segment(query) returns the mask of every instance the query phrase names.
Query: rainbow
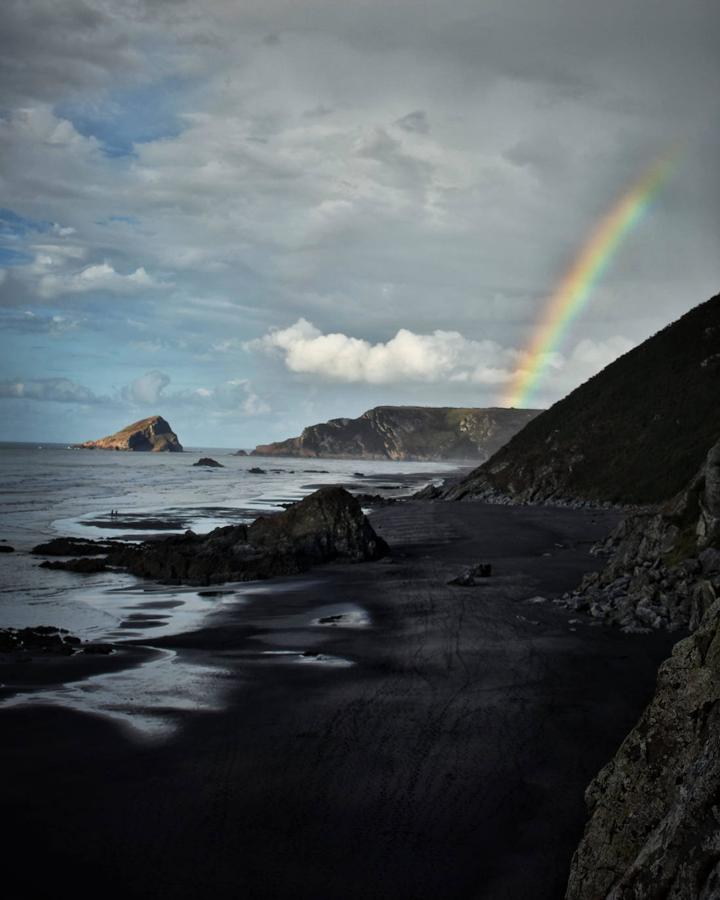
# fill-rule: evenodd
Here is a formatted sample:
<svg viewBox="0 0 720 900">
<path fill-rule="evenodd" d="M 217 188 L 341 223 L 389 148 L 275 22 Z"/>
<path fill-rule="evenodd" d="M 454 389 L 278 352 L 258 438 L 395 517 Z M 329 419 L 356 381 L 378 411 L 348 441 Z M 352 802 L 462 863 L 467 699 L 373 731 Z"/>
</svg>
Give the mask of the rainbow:
<svg viewBox="0 0 720 900">
<path fill-rule="evenodd" d="M 651 164 L 640 177 L 609 211 L 595 229 L 549 299 L 541 321 L 525 350 L 527 362 L 515 375 L 506 397 L 506 406 L 522 407 L 527 405 L 549 362 L 548 356 L 560 344 L 570 325 L 585 305 L 593 289 L 609 266 L 622 240 L 641 219 L 669 175 L 677 157 L 675 151 L 663 156 Z"/>
</svg>

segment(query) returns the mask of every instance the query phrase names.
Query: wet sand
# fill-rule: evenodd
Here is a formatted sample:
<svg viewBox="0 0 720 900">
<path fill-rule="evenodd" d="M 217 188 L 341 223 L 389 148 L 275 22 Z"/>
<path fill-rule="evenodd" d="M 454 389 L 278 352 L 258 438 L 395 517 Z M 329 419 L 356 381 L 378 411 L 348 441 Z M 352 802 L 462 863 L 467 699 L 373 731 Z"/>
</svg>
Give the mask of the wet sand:
<svg viewBox="0 0 720 900">
<path fill-rule="evenodd" d="M 179 659 L 217 671 L 222 683 L 222 709 L 173 711 L 181 727 L 153 741 L 106 718 L 52 705 L 0 709 L 3 797 L 11 834 L 5 845 L 4 884 L 9 898 L 46 894 L 67 883 L 76 897 L 251 898 L 518 898 L 562 898 L 571 854 L 584 826 L 583 789 L 626 734 L 652 693 L 657 666 L 678 636 L 624 636 L 550 603 L 599 562 L 588 555 L 589 543 L 608 532 L 616 517 L 610 513 L 461 504 L 409 503 L 375 510 L 372 521 L 393 548 L 393 560 L 353 566 L 329 566 L 269 590 L 267 584 L 245 603 L 217 610 L 200 631 L 158 638 L 152 648 L 175 650 Z M 449 587 L 447 581 L 476 561 L 493 563 L 493 576 L 474 587 Z M 89 661 L 95 671 L 118 664 L 117 656 Z M 52 681 L 74 661 L 52 660 Z M 6 669 L 0 681 L 23 677 Z M 181 696 L 185 687 L 180 677 L 173 689 Z"/>
</svg>

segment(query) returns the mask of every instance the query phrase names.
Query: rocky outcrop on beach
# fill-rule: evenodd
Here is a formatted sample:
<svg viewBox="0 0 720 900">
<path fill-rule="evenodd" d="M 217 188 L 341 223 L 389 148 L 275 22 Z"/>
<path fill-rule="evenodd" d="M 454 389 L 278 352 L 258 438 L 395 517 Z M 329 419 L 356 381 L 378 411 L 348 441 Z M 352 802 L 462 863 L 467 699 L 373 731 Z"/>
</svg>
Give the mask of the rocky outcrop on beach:
<svg viewBox="0 0 720 900">
<path fill-rule="evenodd" d="M 84 449 L 94 449 L 128 451 L 182 452 L 183 448 L 168 422 L 160 416 L 153 416 L 133 423 L 113 434 L 97 440 L 87 441 L 77 446 Z"/>
<path fill-rule="evenodd" d="M 604 767 L 587 789 L 586 800 L 591 816 L 572 864 L 566 900 L 654 900 L 662 897 L 677 900 L 712 900 L 720 895 L 720 753 L 720 602 L 714 602 L 707 610 L 696 632 L 676 645 L 670 658 L 660 667 L 656 693 L 635 728 L 630 733 L 611 762 Z"/>
<path fill-rule="evenodd" d="M 193 464 L 193 466 L 198 467 L 213 467 L 211 468 L 223 467 L 223 464 L 220 463 L 212 458 L 207 457 L 203 457 Z"/>
<path fill-rule="evenodd" d="M 577 590 L 564 598 L 568 606 L 630 631 L 666 628 L 672 630 L 697 627 L 706 611 L 720 594 L 720 440 L 711 449 L 699 471 L 685 490 L 658 509 L 628 516 L 606 540 L 594 548 L 595 553 L 609 556 L 607 563 L 601 571 L 587 575 Z"/>
<path fill-rule="evenodd" d="M 280 442 L 257 446 L 252 455 L 405 460 L 433 460 L 456 459 L 486 460 L 541 411 L 532 409 L 399 407 L 381 406 L 368 411 L 357 418 L 339 418 L 305 428 L 300 436 Z"/>
<path fill-rule="evenodd" d="M 720 404 L 716 401 L 720 379 L 720 295 L 716 295 L 623 356 L 532 421 L 488 461 L 440 494 L 447 499 L 484 499 L 492 502 L 582 504 L 643 505 L 665 501 L 684 489 L 720 435 Z"/>
<path fill-rule="evenodd" d="M 55 568 L 89 574 L 109 568 L 124 569 L 138 576 L 175 584 L 183 583 L 203 585 L 234 581 L 244 581 L 300 573 L 315 565 L 335 560 L 358 562 L 378 559 L 387 554 L 388 546 L 375 532 L 363 513 L 359 501 L 341 487 L 324 487 L 279 514 L 256 519 L 250 526 L 238 525 L 218 528 L 205 535 L 197 535 L 191 531 L 137 546 L 110 542 L 98 542 L 98 553 L 105 554 L 104 559 L 91 559 L 88 547 L 96 542 L 65 539 L 37 547 L 33 552 L 49 555 L 60 550 L 76 543 L 83 558 L 42 563 L 45 568 Z"/>
<path fill-rule="evenodd" d="M 60 537 L 35 546 L 31 551 L 33 555 L 67 557 L 80 555 L 89 556 L 104 555 L 114 551 L 121 547 L 117 542 L 82 538 Z"/>
</svg>

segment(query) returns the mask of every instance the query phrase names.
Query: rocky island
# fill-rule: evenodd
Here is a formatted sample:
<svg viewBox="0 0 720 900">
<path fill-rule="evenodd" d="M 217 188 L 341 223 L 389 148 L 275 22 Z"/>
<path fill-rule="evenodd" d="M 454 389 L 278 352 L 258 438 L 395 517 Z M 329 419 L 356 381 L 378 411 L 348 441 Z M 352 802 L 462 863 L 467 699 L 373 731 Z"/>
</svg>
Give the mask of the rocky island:
<svg viewBox="0 0 720 900">
<path fill-rule="evenodd" d="M 486 460 L 538 414 L 541 410 L 529 409 L 482 408 L 439 408 L 415 406 L 380 406 L 367 411 L 357 418 L 339 418 L 305 428 L 300 436 L 279 442 L 257 446 L 251 455 L 276 456 L 436 461 L 443 460 Z"/>
<path fill-rule="evenodd" d="M 113 434 L 97 440 L 87 441 L 75 446 L 84 449 L 92 449 L 128 451 L 173 452 L 182 452 L 183 448 L 176 435 L 167 421 L 163 417 L 156 415 L 133 423 Z"/>
</svg>

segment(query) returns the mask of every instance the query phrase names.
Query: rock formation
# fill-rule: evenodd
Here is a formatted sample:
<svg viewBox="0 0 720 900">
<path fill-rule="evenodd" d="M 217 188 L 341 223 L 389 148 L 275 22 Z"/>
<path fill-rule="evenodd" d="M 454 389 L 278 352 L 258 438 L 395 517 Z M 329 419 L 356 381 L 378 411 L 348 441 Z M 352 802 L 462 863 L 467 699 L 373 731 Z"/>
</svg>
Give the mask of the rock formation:
<svg viewBox="0 0 720 900">
<path fill-rule="evenodd" d="M 574 606 L 629 630 L 690 627 L 694 632 L 676 645 L 670 658 L 661 666 L 654 698 L 613 759 L 592 782 L 586 793 L 590 819 L 572 864 L 566 900 L 652 900 L 663 897 L 678 900 L 709 900 L 720 896 L 720 753 L 720 493 L 720 440 L 709 450 L 704 464 L 689 486 L 660 510 L 631 516 L 615 531 L 601 549 L 611 554 L 604 571 L 586 577 L 580 589 L 567 600 Z"/>
<path fill-rule="evenodd" d="M 409 460 L 432 460 L 455 459 L 486 460 L 538 414 L 540 410 L 494 408 L 484 409 L 380 406 L 368 411 L 356 419 L 340 418 L 305 428 L 300 437 L 256 447 L 252 455 Z"/>
<path fill-rule="evenodd" d="M 223 467 L 223 464 L 220 463 L 212 458 L 207 457 L 203 457 L 193 464 L 193 466 L 198 467 L 210 467 L 214 468 L 219 467 Z"/>
<path fill-rule="evenodd" d="M 326 487 L 316 491 L 278 515 L 258 518 L 250 526 L 240 525 L 217 528 L 206 535 L 196 535 L 192 531 L 139 545 L 122 545 L 104 542 L 102 551 L 107 553 L 104 561 L 85 558 L 55 562 L 46 566 L 91 574 L 108 567 L 123 568 L 138 576 L 175 584 L 183 583 L 203 585 L 234 581 L 245 581 L 303 572 L 312 566 L 337 559 L 356 562 L 379 559 L 389 551 L 387 545 L 375 532 L 363 513 L 359 502 L 341 487 Z M 94 542 L 83 541 L 77 548 L 88 557 L 87 545 Z M 59 543 L 50 545 L 50 553 L 62 547 Z M 34 552 L 46 552 L 41 544 Z"/>
<path fill-rule="evenodd" d="M 167 421 L 160 416 L 152 416 L 129 425 L 112 435 L 93 441 L 87 441 L 77 446 L 86 449 L 119 450 L 129 451 L 182 452 L 183 448 Z"/>
<path fill-rule="evenodd" d="M 711 604 L 696 632 L 676 645 L 671 656 L 660 668 L 656 695 L 613 759 L 589 786 L 585 796 L 591 817 L 573 860 L 566 900 L 640 900 L 712 900 L 720 896 L 720 752 L 720 601 Z"/>
<path fill-rule="evenodd" d="M 487 462 L 442 494 L 448 499 L 482 499 L 528 503 L 561 502 L 583 502 L 627 505 L 655 503 L 670 498 L 685 487 L 720 434 L 720 404 L 717 400 L 720 377 L 720 294 L 696 308 L 620 358 L 535 419 Z"/>
<path fill-rule="evenodd" d="M 710 450 L 702 467 L 686 489 L 658 509 L 628 516 L 605 542 L 595 548 L 596 553 L 608 555 L 609 559 L 603 570 L 586 575 L 578 590 L 564 598 L 570 607 L 590 614 L 629 631 L 656 629 L 695 628 L 720 592 L 720 440 Z"/>
</svg>

